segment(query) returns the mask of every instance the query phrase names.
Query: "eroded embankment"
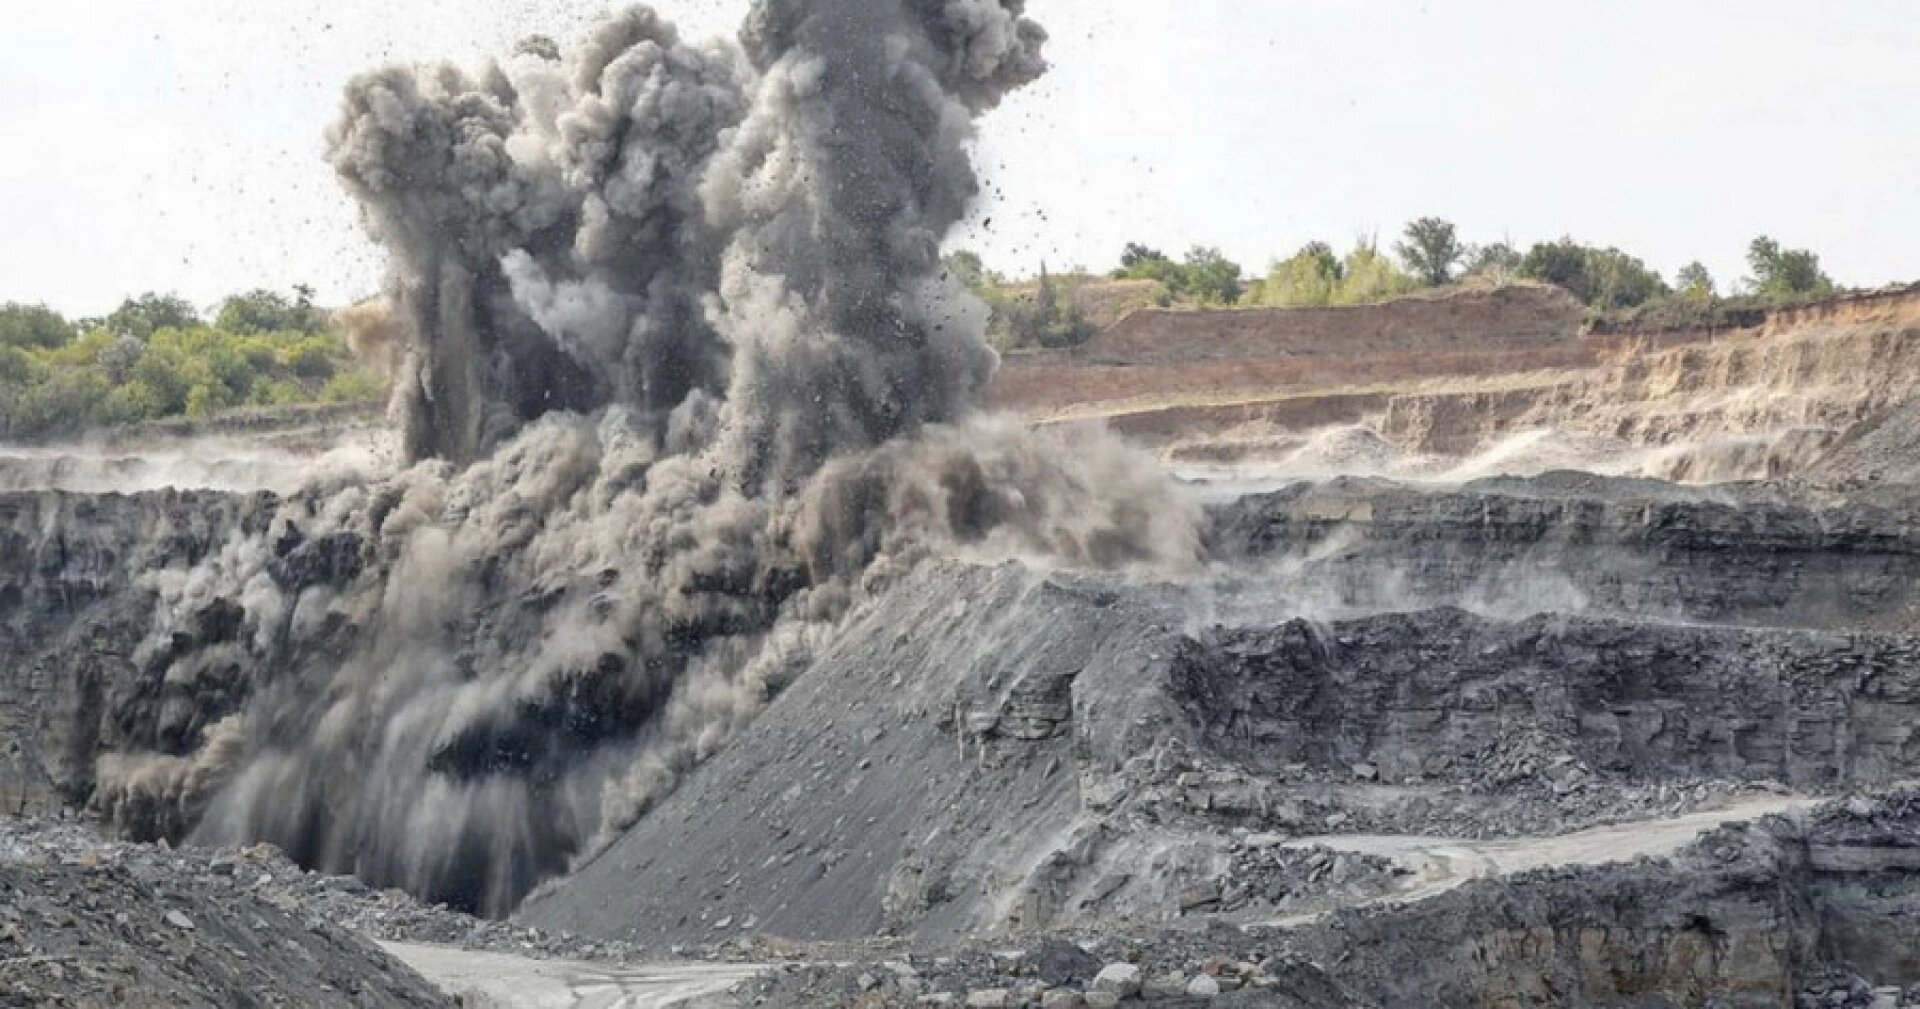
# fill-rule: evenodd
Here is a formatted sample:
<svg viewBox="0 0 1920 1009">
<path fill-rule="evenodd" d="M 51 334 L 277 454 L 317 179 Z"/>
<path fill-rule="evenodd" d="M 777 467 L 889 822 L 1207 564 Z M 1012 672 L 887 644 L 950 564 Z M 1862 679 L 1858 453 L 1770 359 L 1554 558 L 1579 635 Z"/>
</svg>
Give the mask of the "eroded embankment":
<svg viewBox="0 0 1920 1009">
<path fill-rule="evenodd" d="M 1701 340 L 1661 350 L 1655 341 L 1668 336 L 1610 336 L 1625 346 L 1594 369 L 1540 377 L 1509 389 L 1409 392 L 1393 397 L 1378 428 L 1382 436 L 1415 450 L 1467 455 L 1512 433 L 1545 428 L 1610 437 L 1640 445 L 1660 445 L 1745 435 L 1815 430 L 1833 438 L 1873 412 L 1914 396 L 1920 358 L 1920 292 L 1908 289 L 1768 313 L 1757 326 L 1699 333 Z M 1711 466 L 1711 460 L 1701 460 L 1658 475 L 1681 479 L 1695 478 L 1689 467 Z"/>
<path fill-rule="evenodd" d="M 1401 302 L 1352 308 L 1135 313 L 1075 350 L 1010 356 L 994 384 L 995 401 L 1043 421 L 1098 420 L 1185 463 L 1267 463 L 1300 477 L 1348 474 L 1457 479 L 1481 473 L 1532 473 L 1567 465 L 1693 483 L 1816 476 L 1829 484 L 1896 468 L 1888 463 L 1819 465 L 1855 425 L 1882 415 L 1920 392 L 1920 290 L 1910 288 L 1844 296 L 1810 306 L 1736 313 L 1720 326 L 1644 332 L 1581 329 L 1579 307 L 1554 288 L 1522 285 L 1489 289 L 1464 288 Z"/>
<path fill-rule="evenodd" d="M 1009 355 L 989 391 L 993 404 L 1035 417 L 1090 416 L 1115 417 L 1182 404 L 1205 405 L 1275 399 L 1287 394 L 1370 386 L 1382 387 L 1439 376 L 1487 376 L 1519 371 L 1587 366 L 1609 342 L 1577 340 L 1580 306 L 1562 290 L 1547 285 L 1519 284 L 1495 288 L 1466 288 L 1379 305 L 1316 309 L 1260 309 L 1217 311 L 1136 310 L 1078 348 Z"/>
</svg>

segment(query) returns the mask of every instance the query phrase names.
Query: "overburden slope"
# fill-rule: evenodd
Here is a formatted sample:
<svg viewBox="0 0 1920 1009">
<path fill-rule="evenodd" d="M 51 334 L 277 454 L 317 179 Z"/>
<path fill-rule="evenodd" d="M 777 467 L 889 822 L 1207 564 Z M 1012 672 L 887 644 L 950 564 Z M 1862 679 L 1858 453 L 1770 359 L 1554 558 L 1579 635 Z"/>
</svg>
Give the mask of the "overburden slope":
<svg viewBox="0 0 1920 1009">
<path fill-rule="evenodd" d="M 1493 482 L 1437 494 L 1378 484 L 1338 491 L 1308 487 L 1222 506 L 1212 514 L 1213 572 L 1177 583 L 950 563 L 920 569 L 877 595 L 759 720 L 627 834 L 520 909 L 530 923 L 653 943 L 900 935 L 931 943 L 1059 930 L 1140 931 L 1210 920 L 1269 922 L 1415 890 L 1404 869 L 1291 839 L 1378 834 L 1524 838 L 1608 822 L 1715 808 L 1742 796 L 1835 795 L 1920 776 L 1920 642 L 1893 569 L 1912 521 L 1894 509 L 1830 512 L 1785 498 L 1752 499 L 1747 512 L 1716 496 L 1629 480 Z M 1617 573 L 1595 580 L 1587 568 L 1610 555 Z M 1724 527 L 1737 515 L 1770 531 Z M 1527 592 L 1523 583 L 1591 592 Z"/>
</svg>

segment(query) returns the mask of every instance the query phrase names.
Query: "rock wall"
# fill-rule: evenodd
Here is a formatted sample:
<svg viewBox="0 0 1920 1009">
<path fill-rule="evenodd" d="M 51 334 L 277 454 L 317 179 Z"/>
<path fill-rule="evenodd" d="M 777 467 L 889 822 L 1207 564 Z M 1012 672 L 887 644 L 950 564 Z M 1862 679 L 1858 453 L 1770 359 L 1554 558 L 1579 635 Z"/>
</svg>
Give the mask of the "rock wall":
<svg viewBox="0 0 1920 1009">
<path fill-rule="evenodd" d="M 0 736 L 8 740 L 0 752 L 0 801 L 8 811 L 47 812 L 63 804 L 84 805 L 93 789 L 96 753 L 122 734 L 122 713 L 140 704 L 165 709 L 159 745 L 183 746 L 199 730 L 209 712 L 183 698 L 214 693 L 151 664 L 143 667 L 135 649 L 151 629 L 157 579 L 177 577 L 224 546 L 235 532 L 257 526 L 272 514 L 271 496 L 162 491 L 136 495 L 23 492 L 0 494 Z M 231 632 L 219 611 L 194 614 L 186 634 L 211 638 Z M 215 679 L 237 675 L 237 670 L 206 669 L 197 674 Z"/>
<path fill-rule="evenodd" d="M 1547 615 L 1507 624 L 1452 610 L 1431 610 L 1318 625 L 1298 620 L 1270 629 L 1221 629 L 1181 641 L 1172 656 L 1170 690 L 1201 729 L 1204 748 L 1239 765 L 1274 774 L 1292 766 L 1343 770 L 1362 764 L 1387 783 L 1443 778 L 1497 778 L 1504 748 L 1515 740 L 1545 740 L 1549 775 L 1576 782 L 1596 774 L 1630 781 L 1709 778 L 1779 782 L 1805 790 L 1881 785 L 1920 773 L 1920 641 L 1905 635 L 1818 633 L 1619 622 Z"/>
<path fill-rule="evenodd" d="M 1332 967 L 1332 975 L 1385 1005 L 1500 1006 L 1714 1005 L 1758 1008 L 1802 1006 L 1805 988 L 1836 963 L 1893 991 L 1891 1005 L 1903 1004 L 1898 991 L 1920 979 L 1914 922 L 1920 894 L 1909 880 L 1920 853 L 1915 844 L 1920 813 L 1915 794 L 1903 791 L 1878 800 L 1859 799 L 1821 809 L 1801 819 L 1778 818 L 1722 829 L 1672 859 L 1579 870 L 1548 870 L 1507 880 L 1475 882 L 1436 898 L 1395 910 L 1344 912 L 1289 937 L 1292 948 Z M 1827 1005 L 1861 1006 L 1843 988 Z"/>
<path fill-rule="evenodd" d="M 1267 583 L 1252 595 L 1306 613 L 1329 615 L 1452 604 L 1507 616 L 1557 611 L 1738 624 L 1880 629 L 1912 628 L 1920 602 L 1920 513 L 1910 496 L 1892 490 L 1839 500 L 1791 496 L 1759 487 L 1691 490 L 1651 481 L 1557 474 L 1530 480 L 1486 480 L 1438 490 L 1377 482 L 1338 481 L 1323 485 L 1297 484 L 1270 494 L 1248 496 L 1214 509 L 1208 529 L 1212 553 L 1258 572 L 1247 579 Z"/>
</svg>

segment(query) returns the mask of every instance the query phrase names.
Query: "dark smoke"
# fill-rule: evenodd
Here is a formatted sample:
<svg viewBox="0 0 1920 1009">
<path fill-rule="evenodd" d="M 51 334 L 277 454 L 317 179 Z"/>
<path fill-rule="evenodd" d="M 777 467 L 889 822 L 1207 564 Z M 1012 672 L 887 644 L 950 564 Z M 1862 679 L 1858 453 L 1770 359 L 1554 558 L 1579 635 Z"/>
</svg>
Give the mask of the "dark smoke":
<svg viewBox="0 0 1920 1009">
<path fill-rule="evenodd" d="M 150 688 L 120 714 L 122 724 L 206 725 L 190 745 L 103 759 L 98 805 L 126 829 L 220 841 L 273 840 L 303 862 L 497 914 L 645 810 L 800 672 L 858 597 L 929 553 L 1021 556 L 1107 566 L 1192 560 L 1193 517 L 1151 465 L 1095 433 L 1038 434 L 969 413 L 995 362 L 982 339 L 985 309 L 939 270 L 938 245 L 979 189 L 965 151 L 975 117 L 1042 71 L 1042 34 L 1015 0 L 761 0 L 736 45 L 691 45 L 644 7 L 608 20 L 566 58 L 544 39 L 474 76 L 446 67 L 384 69 L 351 84 L 330 157 L 393 261 L 389 297 L 404 339 L 395 404 L 411 468 L 381 483 L 302 493 L 282 502 L 269 525 L 194 571 L 154 576 L 162 616 L 139 660 Z M 208 612 L 224 616 L 218 640 L 198 634 Z"/>
</svg>

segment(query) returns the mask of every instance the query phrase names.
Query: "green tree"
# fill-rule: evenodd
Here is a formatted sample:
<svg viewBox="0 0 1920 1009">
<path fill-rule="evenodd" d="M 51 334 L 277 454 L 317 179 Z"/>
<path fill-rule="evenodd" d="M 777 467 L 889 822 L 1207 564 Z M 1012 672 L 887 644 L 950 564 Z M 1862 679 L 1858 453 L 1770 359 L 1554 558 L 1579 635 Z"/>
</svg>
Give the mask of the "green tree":
<svg viewBox="0 0 1920 1009">
<path fill-rule="evenodd" d="M 1342 279 L 1333 299 L 1334 304 L 1347 305 L 1376 303 L 1401 297 L 1419 288 L 1420 281 L 1403 271 L 1370 240 L 1361 240 L 1345 258 Z"/>
<path fill-rule="evenodd" d="M 19 402 L 20 422 L 31 431 L 40 432 L 56 431 L 69 432 L 83 430 L 95 425 L 101 412 L 100 407 L 110 393 L 110 387 L 104 376 L 95 371 L 78 368 L 50 369 L 44 380 L 27 387 Z"/>
<path fill-rule="evenodd" d="M 1820 297 L 1832 294 L 1836 288 L 1833 281 L 1823 272 L 1817 255 L 1806 249 L 1783 249 L 1775 240 L 1761 235 L 1751 242 L 1747 257 L 1752 276 L 1747 283 L 1757 294 L 1774 297 Z"/>
<path fill-rule="evenodd" d="M 1563 237 L 1560 241 L 1535 244 L 1522 260 L 1520 275 L 1561 286 L 1586 305 L 1601 309 L 1617 309 L 1638 306 L 1669 292 L 1666 283 L 1639 259 L 1616 248 L 1599 248 L 1587 246 Z"/>
<path fill-rule="evenodd" d="M 281 364 L 293 374 L 301 378 L 324 380 L 332 377 L 336 370 L 335 359 L 336 345 L 331 341 L 318 336 L 304 338 L 284 349 L 280 355 Z"/>
<path fill-rule="evenodd" d="M 105 328 L 117 335 L 145 340 L 161 329 L 172 328 L 182 329 L 200 325 L 200 316 L 191 304 L 176 295 L 160 295 L 149 292 L 138 297 L 127 299 L 104 319 Z"/>
<path fill-rule="evenodd" d="M 128 301 L 117 314 L 118 335 L 103 324 L 59 340 L 47 335 L 46 315 L 38 310 L 11 313 L 23 347 L 0 343 L 0 437 L 32 438 L 108 425 L 184 415 L 205 417 L 242 405 L 273 406 L 300 403 L 378 399 L 386 382 L 371 371 L 355 368 L 340 336 L 328 331 L 309 331 L 305 323 L 321 321 L 311 307 L 311 292 L 300 289 L 293 300 L 244 296 L 223 306 L 224 321 L 246 332 L 199 324 L 150 326 L 155 320 L 180 321 L 191 312 L 176 300 L 150 295 Z M 1079 317 L 1063 308 L 1057 313 L 1070 324 Z"/>
<path fill-rule="evenodd" d="M 1163 303 L 1186 295 L 1188 278 L 1186 270 L 1157 251 L 1135 244 L 1130 244 L 1123 256 L 1123 266 L 1113 275 L 1118 279 L 1145 279 L 1159 282 L 1163 288 Z"/>
<path fill-rule="evenodd" d="M 1077 283 L 1072 282 L 1063 299 L 1058 284 L 1043 263 L 1031 303 L 1006 302 L 996 308 L 1006 316 L 1012 345 L 1036 345 L 1044 347 L 1063 347 L 1078 344 L 1092 335 L 1094 328 L 1086 322 L 1077 298 Z"/>
<path fill-rule="evenodd" d="M 146 351 L 146 345 L 138 339 L 129 336 L 113 337 L 109 335 L 110 343 L 95 355 L 95 362 L 112 383 L 121 384 L 131 380 L 135 368 Z"/>
<path fill-rule="evenodd" d="M 1518 274 L 1523 261 L 1522 255 L 1506 242 L 1497 242 L 1469 249 L 1465 258 L 1466 272 L 1473 275 L 1506 276 Z"/>
<path fill-rule="evenodd" d="M 1140 243 L 1126 243 L 1121 258 L 1121 272 L 1126 273 L 1143 264 L 1151 262 L 1172 262 L 1164 253 Z"/>
<path fill-rule="evenodd" d="M 188 385 L 178 366 L 175 355 L 150 349 L 133 368 L 133 380 L 144 386 L 154 406 L 150 416 L 167 416 L 180 413 L 185 407 Z"/>
<path fill-rule="evenodd" d="M 1408 270 L 1428 286 L 1444 285 L 1452 280 L 1454 267 L 1461 261 L 1466 251 L 1459 241 L 1453 223 L 1434 217 L 1424 217 L 1409 223 L 1404 232 L 1404 240 L 1396 244 L 1395 251 Z"/>
<path fill-rule="evenodd" d="M 165 403 L 157 392 L 140 380 L 131 380 L 115 386 L 103 405 L 104 420 L 109 423 L 133 423 L 165 416 Z"/>
<path fill-rule="evenodd" d="M 1676 275 L 1676 285 L 1679 295 L 1691 301 L 1712 301 L 1717 295 L 1716 285 L 1708 269 L 1700 261 L 1694 261 L 1682 267 Z"/>
<path fill-rule="evenodd" d="M 45 306 L 8 303 L 0 306 L 0 346 L 23 348 L 57 348 L 73 340 L 76 335 L 75 328 L 60 314 Z"/>
<path fill-rule="evenodd" d="M 17 347 L 0 345 L 0 387 L 9 386 L 24 386 L 35 378 L 35 364 L 26 352 Z"/>
<path fill-rule="evenodd" d="M 1231 305 L 1238 301 L 1242 290 L 1242 268 L 1225 257 L 1218 248 L 1196 246 L 1187 253 L 1182 269 L 1184 276 L 1184 292 L 1196 302 L 1211 305 Z"/>
<path fill-rule="evenodd" d="M 223 301 L 216 315 L 215 326 L 220 330 L 235 334 L 287 332 L 316 332 L 325 328 L 325 316 L 311 302 L 312 289 L 302 285 L 295 288 L 295 298 L 289 299 L 273 291 L 261 289 L 231 296 Z"/>
<path fill-rule="evenodd" d="M 1267 275 L 1248 295 L 1249 300 L 1257 304 L 1273 307 L 1324 306 L 1332 303 L 1344 275 L 1343 264 L 1326 243 L 1315 241 L 1304 246 L 1293 256 L 1272 266 Z"/>
<path fill-rule="evenodd" d="M 1591 304 L 1603 309 L 1632 308 L 1669 293 L 1669 288 L 1659 275 L 1645 266 L 1642 261 L 1615 248 L 1588 250 L 1590 272 L 1596 284 L 1596 295 Z"/>
<path fill-rule="evenodd" d="M 1522 260 L 1519 271 L 1522 276 L 1557 285 L 1570 292 L 1583 303 L 1592 303 L 1598 292 L 1598 283 L 1592 275 L 1588 249 L 1570 238 L 1563 238 L 1557 241 L 1538 243 L 1532 246 Z"/>
</svg>

